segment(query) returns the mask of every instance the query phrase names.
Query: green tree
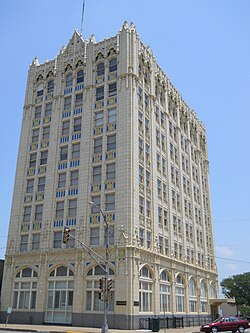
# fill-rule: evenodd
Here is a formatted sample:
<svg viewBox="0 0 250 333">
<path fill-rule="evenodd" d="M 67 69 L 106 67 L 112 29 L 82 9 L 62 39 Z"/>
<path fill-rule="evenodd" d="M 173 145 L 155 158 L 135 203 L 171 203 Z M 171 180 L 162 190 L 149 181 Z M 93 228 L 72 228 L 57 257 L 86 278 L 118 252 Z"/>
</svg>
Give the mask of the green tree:
<svg viewBox="0 0 250 333">
<path fill-rule="evenodd" d="M 250 305 L 250 272 L 236 275 L 234 275 L 231 277 L 223 279 L 220 284 L 222 288 L 222 292 L 226 297 L 231 298 L 235 298 L 236 304 L 238 306 L 243 309 L 247 309 Z"/>
</svg>

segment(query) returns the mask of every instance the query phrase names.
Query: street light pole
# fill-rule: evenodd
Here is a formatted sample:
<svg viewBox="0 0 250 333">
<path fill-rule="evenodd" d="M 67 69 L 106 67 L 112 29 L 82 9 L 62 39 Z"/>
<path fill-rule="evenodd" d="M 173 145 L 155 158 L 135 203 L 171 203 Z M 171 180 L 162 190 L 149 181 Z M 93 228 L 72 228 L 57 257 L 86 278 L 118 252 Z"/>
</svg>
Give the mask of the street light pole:
<svg viewBox="0 0 250 333">
<path fill-rule="evenodd" d="M 106 220 L 105 216 L 102 210 L 99 205 L 97 205 L 93 202 L 91 200 L 90 204 L 95 207 L 99 209 L 102 215 L 103 221 L 104 224 L 105 222 L 105 239 L 106 237 L 105 246 L 105 281 L 104 300 L 104 319 L 102 328 L 101 333 L 108 333 L 108 326 L 107 319 L 109 302 L 108 295 L 108 290 L 109 270 L 109 254 L 108 250 L 109 246 L 109 224 Z"/>
</svg>

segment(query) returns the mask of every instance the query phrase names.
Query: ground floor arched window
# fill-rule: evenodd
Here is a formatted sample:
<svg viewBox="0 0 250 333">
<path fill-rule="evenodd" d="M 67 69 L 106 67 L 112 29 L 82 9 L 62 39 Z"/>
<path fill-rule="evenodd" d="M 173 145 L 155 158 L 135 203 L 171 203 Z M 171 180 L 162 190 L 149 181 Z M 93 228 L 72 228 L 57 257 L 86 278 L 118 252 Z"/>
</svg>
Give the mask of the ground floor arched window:
<svg viewBox="0 0 250 333">
<path fill-rule="evenodd" d="M 139 290 L 139 311 L 142 312 L 152 312 L 152 300 L 153 288 L 153 284 L 152 275 L 148 268 L 144 266 L 145 267 L 142 267 L 140 271 Z"/>
<path fill-rule="evenodd" d="M 170 299 L 170 291 L 171 289 L 170 284 L 170 280 L 169 275 L 165 272 L 167 271 L 163 271 L 160 275 L 160 311 L 163 312 L 170 312 L 171 306 Z"/>
<path fill-rule="evenodd" d="M 48 281 L 48 285 L 47 304 L 45 322 L 61 323 L 71 323 L 72 319 L 73 298 L 74 292 L 74 275 L 72 270 L 64 266 L 59 266 L 50 273 Z"/>
<path fill-rule="evenodd" d="M 176 312 L 184 312 L 184 302 L 185 294 L 183 278 L 181 274 L 178 274 L 176 277 L 176 283 L 175 287 L 176 297 Z"/>
</svg>

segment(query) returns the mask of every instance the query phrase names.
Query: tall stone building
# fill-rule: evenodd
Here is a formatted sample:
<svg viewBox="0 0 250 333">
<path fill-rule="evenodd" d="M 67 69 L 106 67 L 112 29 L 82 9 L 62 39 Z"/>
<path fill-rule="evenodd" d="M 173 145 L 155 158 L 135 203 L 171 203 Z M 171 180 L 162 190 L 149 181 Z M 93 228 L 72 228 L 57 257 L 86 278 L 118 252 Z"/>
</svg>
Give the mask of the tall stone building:
<svg viewBox="0 0 250 333">
<path fill-rule="evenodd" d="M 105 252 L 105 227 L 102 211 L 109 226 L 110 275 L 113 281 L 113 296 L 109 304 L 109 327 L 137 329 L 143 318 L 158 315 L 194 317 L 198 315 L 206 317 L 216 311 L 217 275 L 214 257 L 213 228 L 211 218 L 208 160 L 205 127 L 185 102 L 157 63 L 151 49 L 143 44 L 134 26 L 125 22 L 120 31 L 113 37 L 96 42 L 94 36 L 84 41 L 76 31 L 66 47 L 61 49 L 56 59 L 40 64 L 36 57 L 29 68 L 10 224 L 3 282 L 1 311 L 2 319 L 8 307 L 13 307 L 9 322 L 60 323 L 87 326 L 101 326 L 103 318 L 103 303 L 99 298 L 99 279 L 104 274 L 102 270 L 77 240 L 72 239 L 65 245 L 62 241 L 63 227 L 68 226 L 75 237 L 104 257 Z"/>
</svg>

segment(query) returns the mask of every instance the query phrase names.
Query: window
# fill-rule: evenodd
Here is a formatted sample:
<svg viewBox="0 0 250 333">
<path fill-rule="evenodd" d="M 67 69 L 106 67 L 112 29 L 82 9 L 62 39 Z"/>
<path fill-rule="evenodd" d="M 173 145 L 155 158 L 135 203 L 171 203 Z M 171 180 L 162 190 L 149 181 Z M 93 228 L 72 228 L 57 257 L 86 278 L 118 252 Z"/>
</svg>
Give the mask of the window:
<svg viewBox="0 0 250 333">
<path fill-rule="evenodd" d="M 108 136 L 107 137 L 107 151 L 110 151 L 116 149 L 116 134 Z"/>
<path fill-rule="evenodd" d="M 147 248 L 151 248 L 151 242 L 152 244 L 151 236 L 151 232 L 147 231 Z"/>
<path fill-rule="evenodd" d="M 146 171 L 146 187 L 149 188 L 150 184 L 150 173 L 147 169 Z"/>
<path fill-rule="evenodd" d="M 83 70 L 79 70 L 77 73 L 77 84 L 82 83 L 84 80 L 84 74 Z"/>
<path fill-rule="evenodd" d="M 160 275 L 160 311 L 163 312 L 170 312 L 170 284 L 169 277 L 165 271 L 163 271 Z"/>
<path fill-rule="evenodd" d="M 44 192 L 45 188 L 45 181 L 46 177 L 45 176 L 43 177 L 39 177 L 38 180 L 38 186 L 37 191 L 40 192 Z"/>
<path fill-rule="evenodd" d="M 111 83 L 113 84 L 109 84 L 109 97 L 111 97 L 117 95 L 117 83 Z"/>
<path fill-rule="evenodd" d="M 43 96 L 44 91 L 43 88 L 43 84 L 40 84 L 37 89 L 37 97 L 39 97 Z"/>
<path fill-rule="evenodd" d="M 77 186 L 78 184 L 78 182 L 79 170 L 74 170 L 76 171 L 71 171 L 70 176 L 70 186 Z"/>
<path fill-rule="evenodd" d="M 162 208 L 158 206 L 158 223 L 161 227 L 162 223 Z"/>
<path fill-rule="evenodd" d="M 116 122 L 116 109 L 112 109 L 108 110 L 108 123 L 111 124 Z"/>
<path fill-rule="evenodd" d="M 109 224 L 109 245 L 114 245 L 114 231 L 115 233 L 114 229 L 114 226 L 110 226 Z M 106 244 L 106 234 L 105 232 L 104 240 L 104 244 Z"/>
<path fill-rule="evenodd" d="M 99 206 L 100 208 L 100 201 L 101 197 L 100 196 L 96 196 L 91 198 L 93 199 L 91 201 L 97 206 L 92 205 L 91 209 L 91 213 L 93 214 L 101 212 L 100 211 Z"/>
<path fill-rule="evenodd" d="M 75 246 L 75 239 L 71 237 L 70 237 L 68 241 L 65 246 L 66 249 L 70 248 L 74 248 Z M 72 230 L 71 228 L 70 233 L 72 236 L 75 236 L 75 230 Z"/>
<path fill-rule="evenodd" d="M 149 146 L 146 142 L 145 147 L 145 155 L 146 161 L 149 161 L 149 156 L 150 158 L 149 151 Z"/>
<path fill-rule="evenodd" d="M 102 62 L 98 64 L 97 65 L 97 76 L 101 76 L 104 75 L 105 70 L 104 63 Z"/>
<path fill-rule="evenodd" d="M 106 179 L 109 180 L 111 179 L 114 180 L 116 175 L 115 164 L 116 163 L 110 163 L 112 164 L 107 164 L 106 167 Z"/>
<path fill-rule="evenodd" d="M 99 244 L 99 227 L 95 228 L 91 228 L 90 231 L 90 245 L 98 246 Z"/>
<path fill-rule="evenodd" d="M 63 218 L 64 216 L 64 201 L 59 201 L 61 202 L 56 202 L 56 218 Z"/>
<path fill-rule="evenodd" d="M 14 309 L 35 309 L 36 301 L 36 294 L 37 282 L 35 281 L 26 281 L 25 279 L 25 282 L 15 282 L 14 286 L 14 290 L 13 303 L 12 305 Z"/>
<path fill-rule="evenodd" d="M 68 146 L 63 146 L 62 148 L 61 146 L 60 153 L 60 161 L 63 161 L 68 159 Z"/>
<path fill-rule="evenodd" d="M 164 227 L 167 227 L 168 225 L 168 221 L 167 210 L 164 209 L 163 214 L 163 219 Z"/>
<path fill-rule="evenodd" d="M 141 196 L 139 196 L 139 212 L 140 214 L 144 214 L 144 198 Z"/>
<path fill-rule="evenodd" d="M 40 155 L 40 165 L 44 165 L 47 164 L 48 153 L 47 149 L 46 151 L 42 151 Z"/>
<path fill-rule="evenodd" d="M 22 235 L 21 237 L 20 244 L 20 251 L 22 252 L 26 252 L 28 249 L 28 237 L 30 236 L 26 235 Z"/>
<path fill-rule="evenodd" d="M 69 203 L 68 210 L 68 216 L 71 217 L 76 217 L 77 213 L 77 199 L 73 199 L 75 200 L 69 200 L 68 205 Z"/>
<path fill-rule="evenodd" d="M 117 70 L 117 60 L 118 59 L 114 58 L 110 60 L 109 63 L 109 72 L 113 72 Z"/>
<path fill-rule="evenodd" d="M 39 129 L 36 129 L 32 131 L 32 143 L 37 143 L 39 138 Z"/>
<path fill-rule="evenodd" d="M 66 173 L 62 173 L 58 175 L 58 188 L 65 188 L 66 184 Z"/>
<path fill-rule="evenodd" d="M 43 135 L 42 139 L 45 140 L 49 140 L 50 134 L 50 126 L 46 126 L 48 127 L 44 127 L 43 130 Z"/>
<path fill-rule="evenodd" d="M 139 231 L 139 241 L 141 246 L 144 246 L 144 229 L 140 228 Z"/>
<path fill-rule="evenodd" d="M 35 209 L 35 220 L 38 221 L 42 221 L 43 207 L 43 205 L 37 205 Z"/>
<path fill-rule="evenodd" d="M 107 194 L 106 197 L 106 211 L 111 211 L 115 210 L 115 194 Z"/>
<path fill-rule="evenodd" d="M 93 167 L 93 182 L 97 182 L 95 183 L 101 182 L 101 176 L 102 166 L 95 166 L 97 167 Z"/>
<path fill-rule="evenodd" d="M 71 98 L 73 97 L 69 96 L 65 98 L 64 101 L 64 108 L 65 112 L 66 110 L 70 110 L 71 108 Z"/>
<path fill-rule="evenodd" d="M 149 270 L 145 267 L 142 267 L 140 271 L 139 290 L 139 311 L 142 312 L 152 312 L 152 299 L 153 293 L 152 291 L 153 287 L 153 283 L 152 276 Z"/>
<path fill-rule="evenodd" d="M 33 193 L 34 181 L 34 179 L 29 179 L 28 181 L 27 179 L 26 192 L 27 194 L 32 193 Z"/>
<path fill-rule="evenodd" d="M 73 131 L 76 132 L 81 131 L 81 122 L 82 118 L 75 118 L 74 121 Z"/>
<path fill-rule="evenodd" d="M 61 248 L 62 242 L 62 232 L 60 231 L 56 231 L 58 232 L 54 232 L 53 248 Z"/>
<path fill-rule="evenodd" d="M 48 83 L 47 88 L 47 93 L 53 93 L 54 89 L 54 80 L 50 80 Z"/>
<path fill-rule="evenodd" d="M 184 312 L 184 286 L 182 277 L 179 273 L 176 278 L 176 311 L 179 312 Z"/>
<path fill-rule="evenodd" d="M 146 203 L 146 216 L 149 217 L 150 217 L 150 211 L 151 207 L 150 209 L 151 205 L 150 201 L 147 200 Z"/>
<path fill-rule="evenodd" d="M 29 222 L 31 219 L 31 206 L 28 206 L 24 207 L 23 222 Z"/>
<path fill-rule="evenodd" d="M 77 144 L 73 144 L 72 147 L 72 159 L 75 159 L 80 157 L 80 143 L 75 143 Z"/>
<path fill-rule="evenodd" d="M 82 93 L 75 95 L 75 107 L 81 106 L 83 102 L 83 93 Z"/>
<path fill-rule="evenodd" d="M 95 139 L 94 140 L 94 151 L 95 155 L 97 153 L 102 153 L 102 136 L 101 138 Z"/>
<path fill-rule="evenodd" d="M 62 122 L 62 135 L 68 135 L 70 130 L 70 121 L 68 120 L 69 121 Z"/>
<path fill-rule="evenodd" d="M 40 119 L 41 117 L 42 107 L 41 106 L 37 106 L 36 108 L 35 106 L 35 119 Z"/>
<path fill-rule="evenodd" d="M 71 87 L 73 82 L 72 75 L 73 74 L 68 74 L 66 77 L 66 87 Z"/>
<path fill-rule="evenodd" d="M 97 112 L 94 114 L 95 118 L 94 120 L 95 122 L 95 127 L 102 126 L 103 124 L 103 111 L 99 111 L 101 112 Z"/>
<path fill-rule="evenodd" d="M 50 116 L 51 116 L 52 110 L 52 103 L 47 103 L 45 106 L 45 117 Z"/>
<path fill-rule="evenodd" d="M 139 166 L 139 182 L 142 183 L 143 183 L 143 170 L 144 172 L 143 167 Z"/>
<path fill-rule="evenodd" d="M 98 101 L 104 99 L 104 86 L 103 86 L 96 88 L 96 101 Z"/>
<path fill-rule="evenodd" d="M 39 250 L 40 248 L 40 234 L 36 233 L 37 234 L 33 234 L 32 237 L 32 242 L 31 247 L 32 245 L 32 250 Z"/>
</svg>

